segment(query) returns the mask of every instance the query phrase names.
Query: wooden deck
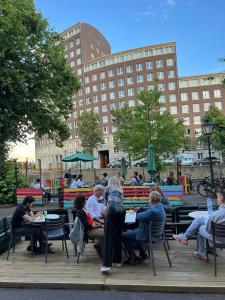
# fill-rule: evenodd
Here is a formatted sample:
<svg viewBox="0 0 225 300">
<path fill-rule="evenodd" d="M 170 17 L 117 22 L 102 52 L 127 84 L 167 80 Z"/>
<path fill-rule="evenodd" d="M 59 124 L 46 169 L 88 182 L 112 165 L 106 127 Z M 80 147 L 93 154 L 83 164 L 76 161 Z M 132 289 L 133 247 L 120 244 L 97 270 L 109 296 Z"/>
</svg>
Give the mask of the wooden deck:
<svg viewBox="0 0 225 300">
<path fill-rule="evenodd" d="M 80 259 L 78 266 L 73 256 L 72 245 L 68 240 L 70 258 L 67 260 L 66 256 L 61 247 L 61 242 L 56 241 L 54 245 L 55 255 L 49 255 L 49 264 L 44 264 L 44 255 L 39 255 L 32 258 L 30 254 L 25 250 L 27 242 L 17 245 L 15 253 L 11 254 L 8 263 L 6 260 L 6 254 L 0 255 L 0 287 L 52 288 L 75 289 L 95 289 L 138 291 L 182 292 L 198 292 L 219 293 L 225 292 L 225 254 L 219 250 L 218 267 L 218 277 L 214 278 L 212 256 L 208 264 L 199 260 L 193 256 L 195 241 L 191 242 L 190 246 L 186 247 L 181 245 L 175 241 L 170 241 L 171 249 L 170 254 L 173 265 L 170 269 L 163 250 L 160 245 L 155 252 L 157 277 L 153 277 L 151 267 L 148 261 L 136 266 L 128 266 L 120 268 L 113 268 L 111 274 L 107 275 L 103 275 L 99 272 L 101 261 L 97 256 L 93 247 L 93 243 L 89 243 L 86 247 L 84 255 Z"/>
</svg>

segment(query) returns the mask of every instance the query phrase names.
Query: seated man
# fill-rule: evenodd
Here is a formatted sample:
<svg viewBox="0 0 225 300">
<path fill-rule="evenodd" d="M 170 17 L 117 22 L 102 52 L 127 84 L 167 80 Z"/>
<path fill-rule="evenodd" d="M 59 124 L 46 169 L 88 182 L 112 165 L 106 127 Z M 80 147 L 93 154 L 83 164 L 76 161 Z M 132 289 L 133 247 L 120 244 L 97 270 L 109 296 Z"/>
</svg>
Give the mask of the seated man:
<svg viewBox="0 0 225 300">
<path fill-rule="evenodd" d="M 39 177 L 36 181 L 36 183 L 35 183 L 31 186 L 35 189 L 42 189 L 43 191 L 43 195 L 46 199 L 47 197 L 47 203 L 49 203 L 51 199 L 51 195 L 50 193 L 46 191 L 47 187 L 45 185 L 41 184 Z"/>
<path fill-rule="evenodd" d="M 217 224 L 225 225 L 225 193 L 219 193 L 217 196 L 217 202 L 219 206 L 218 210 L 214 211 L 211 216 L 207 217 L 203 217 L 199 219 L 195 219 L 188 228 L 185 233 L 184 233 L 177 235 L 173 235 L 174 238 L 182 244 L 187 246 L 188 244 L 188 239 L 193 236 L 197 234 L 197 238 L 198 244 L 197 242 L 198 249 L 193 253 L 197 256 L 196 257 L 204 261 L 207 261 L 206 250 L 206 239 L 207 239 L 212 242 L 212 231 L 211 222 L 213 222 Z M 225 237 L 223 238 L 217 238 L 217 243 L 225 243 Z"/>
<path fill-rule="evenodd" d="M 105 206 L 102 202 L 105 188 L 101 185 L 96 185 L 94 189 L 94 194 L 90 197 L 88 199 L 86 203 L 86 209 L 91 216 L 95 221 L 100 222 L 101 220 L 99 219 L 103 218 L 105 207 Z"/>
<path fill-rule="evenodd" d="M 33 222 L 35 218 L 35 217 L 32 211 L 31 212 L 32 203 L 36 200 L 31 196 L 26 196 L 23 201 L 23 203 L 21 206 L 17 207 L 13 214 L 11 221 L 12 229 L 15 233 L 27 235 L 33 234 L 34 244 L 34 252 L 40 252 L 42 248 L 43 244 L 43 237 L 41 229 L 41 227 L 32 227 L 32 225 L 26 223 Z M 39 249 L 37 246 L 37 241 L 39 241 L 40 247 Z M 31 246 L 30 246 L 26 249 L 31 252 Z"/>
<path fill-rule="evenodd" d="M 122 236 L 122 240 L 129 255 L 129 259 L 123 263 L 128 264 L 132 264 L 132 256 L 133 246 L 140 251 L 140 257 L 134 256 L 134 263 L 139 263 L 141 260 L 147 258 L 142 245 L 139 241 L 145 241 L 149 239 L 149 221 L 158 222 L 162 222 L 166 219 L 164 208 L 160 202 L 161 200 L 161 196 L 158 192 L 154 191 L 149 194 L 149 201 L 150 205 L 147 209 L 142 212 L 137 213 L 137 217 L 136 218 L 139 224 L 138 228 L 124 232 Z"/>
<path fill-rule="evenodd" d="M 69 187 L 70 188 L 77 188 L 78 187 L 76 179 L 77 179 L 77 175 L 75 173 L 73 176 L 72 174 L 71 181 Z"/>
</svg>

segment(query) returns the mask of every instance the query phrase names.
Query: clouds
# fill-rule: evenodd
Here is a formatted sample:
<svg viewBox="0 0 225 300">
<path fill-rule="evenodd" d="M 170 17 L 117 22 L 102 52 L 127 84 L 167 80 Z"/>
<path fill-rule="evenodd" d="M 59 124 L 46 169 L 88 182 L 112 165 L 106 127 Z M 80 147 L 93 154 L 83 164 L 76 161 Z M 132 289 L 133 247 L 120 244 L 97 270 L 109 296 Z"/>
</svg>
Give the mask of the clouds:
<svg viewBox="0 0 225 300">
<path fill-rule="evenodd" d="M 166 0 L 165 3 L 165 5 L 172 7 L 176 5 L 176 0 Z"/>
</svg>

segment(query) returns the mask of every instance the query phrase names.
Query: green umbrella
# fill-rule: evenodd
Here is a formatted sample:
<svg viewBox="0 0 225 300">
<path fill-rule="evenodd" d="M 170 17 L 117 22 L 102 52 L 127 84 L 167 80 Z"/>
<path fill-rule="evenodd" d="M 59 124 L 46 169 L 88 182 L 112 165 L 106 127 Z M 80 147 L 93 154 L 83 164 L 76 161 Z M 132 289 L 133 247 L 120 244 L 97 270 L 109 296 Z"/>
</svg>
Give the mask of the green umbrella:
<svg viewBox="0 0 225 300">
<path fill-rule="evenodd" d="M 152 144 L 151 143 L 148 147 L 147 159 L 148 161 L 147 170 L 151 176 L 151 180 L 154 181 L 154 175 L 156 171 L 156 168 L 154 156 L 154 148 Z"/>
<path fill-rule="evenodd" d="M 87 153 L 83 152 L 77 152 L 69 156 L 65 157 L 62 159 L 61 160 L 65 162 L 73 162 L 80 161 L 80 172 L 81 170 L 81 164 L 82 160 L 84 162 L 88 162 L 93 161 L 98 159 L 94 157 Z"/>
<path fill-rule="evenodd" d="M 127 168 L 126 161 L 124 157 L 122 157 L 121 162 L 121 172 L 123 177 L 126 177 L 127 173 Z"/>
</svg>

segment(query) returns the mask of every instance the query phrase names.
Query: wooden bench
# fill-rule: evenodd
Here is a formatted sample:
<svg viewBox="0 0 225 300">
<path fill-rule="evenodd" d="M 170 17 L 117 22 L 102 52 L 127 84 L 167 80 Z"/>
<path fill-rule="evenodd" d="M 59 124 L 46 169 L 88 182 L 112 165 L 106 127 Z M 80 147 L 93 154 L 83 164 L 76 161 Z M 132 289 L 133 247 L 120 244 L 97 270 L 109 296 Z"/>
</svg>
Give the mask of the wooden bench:
<svg viewBox="0 0 225 300">
<path fill-rule="evenodd" d="M 181 198 L 183 195 L 184 194 L 183 187 L 182 185 L 174 185 L 168 186 L 170 185 L 166 185 L 164 186 L 160 186 L 160 188 L 165 197 L 166 197 L 171 201 L 171 205 L 177 206 L 182 205 L 183 205 L 183 201 L 182 203 Z"/>
<path fill-rule="evenodd" d="M 74 200 L 77 193 L 81 193 L 84 194 L 87 199 L 93 194 L 94 190 L 94 188 L 92 187 L 90 188 L 73 188 L 75 189 L 66 188 L 62 189 L 63 197 L 63 204 L 64 208 L 73 208 L 74 206 Z"/>
<path fill-rule="evenodd" d="M 42 206 L 43 204 L 43 190 L 41 189 L 23 188 L 17 188 L 16 191 L 17 205 L 21 205 L 23 201 L 23 199 L 27 196 L 32 196 L 35 200 L 34 205 L 38 206 Z"/>
</svg>

